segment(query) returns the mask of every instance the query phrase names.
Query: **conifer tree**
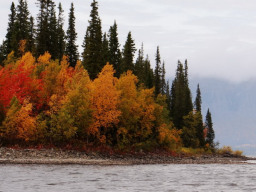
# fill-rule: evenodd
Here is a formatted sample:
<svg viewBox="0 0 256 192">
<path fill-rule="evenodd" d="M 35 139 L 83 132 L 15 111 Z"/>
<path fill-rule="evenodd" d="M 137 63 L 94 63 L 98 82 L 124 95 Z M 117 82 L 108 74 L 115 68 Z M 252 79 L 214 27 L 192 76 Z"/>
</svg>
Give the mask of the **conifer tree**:
<svg viewBox="0 0 256 192">
<path fill-rule="evenodd" d="M 5 43 L 4 41 L 3 46 L 3 57 L 5 57 L 12 51 L 17 51 L 17 47 L 18 41 L 17 43 L 16 26 L 16 10 L 14 2 L 12 2 L 10 10 L 11 10 L 11 13 L 9 15 L 9 19 L 7 31 Z"/>
<path fill-rule="evenodd" d="M 205 146 L 205 142 L 204 131 L 203 120 L 202 115 L 200 111 L 197 112 L 196 127 L 196 137 L 198 138 L 199 142 L 199 147 L 203 147 Z"/>
<path fill-rule="evenodd" d="M 183 117 L 183 121 L 182 137 L 183 143 L 185 147 L 191 147 L 193 148 L 204 147 L 205 142 L 204 138 L 203 129 L 202 116 L 200 112 L 195 112 L 197 113 L 190 112 L 189 114 Z"/>
<path fill-rule="evenodd" d="M 35 30 L 34 23 L 34 19 L 31 15 L 30 17 L 29 28 L 28 36 L 27 45 L 28 52 L 29 51 L 33 54 L 35 54 Z"/>
<path fill-rule="evenodd" d="M 3 60 L 4 61 L 6 57 L 6 41 L 3 41 L 1 45 L 0 46 L 0 66 L 4 66 Z"/>
<path fill-rule="evenodd" d="M 115 75 L 118 77 L 120 76 L 121 52 L 119 46 L 120 48 L 120 45 L 118 40 L 117 25 L 115 20 L 113 26 L 110 27 L 108 37 L 109 35 L 109 60 L 110 58 L 109 62 L 114 66 L 114 68 L 116 71 Z"/>
<path fill-rule="evenodd" d="M 103 36 L 102 47 L 102 52 L 103 62 L 105 63 L 110 62 L 110 55 L 109 46 L 109 42 L 107 36 L 107 35 L 105 32 Z"/>
<path fill-rule="evenodd" d="M 161 75 L 161 93 L 162 95 L 166 94 L 166 88 L 165 73 L 166 73 L 165 68 L 165 63 L 163 60 Z"/>
<path fill-rule="evenodd" d="M 184 109 L 186 113 L 189 113 L 193 108 L 192 98 L 191 93 L 189 86 L 188 71 L 188 65 L 187 58 L 184 63 L 184 86 L 185 84 L 184 91 L 185 94 L 184 99 L 184 107 L 185 105 Z"/>
<path fill-rule="evenodd" d="M 141 48 L 138 52 L 138 56 L 136 60 L 134 69 L 134 73 L 138 78 L 139 80 L 139 84 L 143 84 L 146 88 L 152 88 L 154 84 L 154 73 L 151 67 L 150 61 L 147 54 L 146 58 L 144 58 L 144 51 L 143 44 L 142 42 Z"/>
<path fill-rule="evenodd" d="M 146 80 L 145 82 L 145 86 L 148 88 L 152 88 L 154 85 L 154 72 L 152 68 L 151 67 L 150 61 L 148 57 L 148 55 L 147 55 L 145 60 L 144 67 Z"/>
<path fill-rule="evenodd" d="M 161 76 L 162 72 L 161 65 L 161 61 L 160 57 L 159 46 L 157 47 L 156 58 L 155 57 L 156 64 L 154 73 L 154 77 L 155 91 L 155 95 L 157 98 L 157 95 L 161 93 L 161 79 L 162 81 Z"/>
<path fill-rule="evenodd" d="M 134 74 L 138 77 L 139 81 L 139 83 L 144 84 L 145 86 L 146 80 L 146 73 L 145 68 L 144 51 L 143 44 L 142 42 L 141 49 L 138 50 L 138 56 L 136 60 L 134 70 Z"/>
<path fill-rule="evenodd" d="M 52 59 L 57 59 L 58 57 L 58 40 L 57 21 L 55 8 L 55 4 L 53 1 L 50 6 L 49 24 L 49 40 L 48 50 L 52 57 Z"/>
<path fill-rule="evenodd" d="M 201 97 L 201 93 L 200 89 L 199 84 L 197 85 L 196 98 L 194 102 L 194 106 L 196 110 L 196 111 L 201 112 L 201 106 L 202 102 Z"/>
<path fill-rule="evenodd" d="M 169 113 L 171 109 L 171 100 L 170 89 L 169 80 L 167 80 L 166 87 L 166 92 L 165 90 L 166 96 L 167 109 L 169 110 Z M 170 116 L 170 112 L 169 114 Z"/>
<path fill-rule="evenodd" d="M 91 79 L 95 79 L 105 64 L 102 57 L 102 36 L 101 21 L 98 12 L 98 2 L 94 0 L 91 4 L 92 9 L 90 15 L 91 19 L 89 21 L 89 25 L 87 29 L 86 34 L 84 38 L 83 46 L 84 50 L 82 55 L 83 59 L 83 64 L 85 68 L 88 72 L 90 76 Z"/>
<path fill-rule="evenodd" d="M 174 124 L 178 129 L 182 129 L 183 125 L 183 117 L 187 115 L 190 111 L 191 112 L 193 107 L 191 97 L 191 93 L 189 88 L 188 79 L 187 65 L 185 63 L 185 68 L 184 70 L 183 64 L 179 61 L 178 60 L 178 65 L 177 67 L 175 79 L 173 81 L 171 91 L 171 117 L 173 120 Z"/>
<path fill-rule="evenodd" d="M 17 7 L 16 22 L 16 27 L 15 25 L 16 31 L 16 38 L 18 43 L 20 43 L 21 40 L 26 40 L 26 44 L 28 42 L 29 36 L 30 24 L 29 26 L 30 20 L 29 13 L 28 9 L 27 2 L 23 0 L 19 0 L 19 3 Z M 28 49 L 28 47 L 26 45 L 25 51 L 29 50 Z M 17 54 L 18 54 L 17 50 L 16 53 Z"/>
<path fill-rule="evenodd" d="M 209 110 L 209 108 L 206 115 L 206 117 L 205 122 L 207 130 L 206 143 L 208 143 L 210 147 L 214 148 L 214 141 L 215 135 L 213 127 L 212 119 L 211 114 Z"/>
<path fill-rule="evenodd" d="M 150 89 L 151 88 L 154 86 L 154 72 L 152 68 L 151 69 L 151 64 L 149 59 L 148 56 L 148 54 L 144 60 L 143 51 L 143 46 L 138 52 L 138 57 L 135 63 L 135 69 L 134 74 L 138 77 L 139 81 L 139 84 L 143 84 L 145 87 Z"/>
<path fill-rule="evenodd" d="M 121 74 L 127 71 L 128 70 L 134 71 L 134 65 L 133 61 L 134 55 L 136 51 L 134 40 L 132 39 L 131 32 L 129 32 L 127 36 L 127 37 L 123 50 L 122 54 L 121 69 Z"/>
<path fill-rule="evenodd" d="M 51 7 L 53 3 L 53 1 L 51 0 L 38 0 L 39 12 L 37 16 L 37 26 L 36 45 L 36 56 L 42 55 L 47 51 L 49 51 L 50 35 L 49 27 L 50 13 Z"/>
<path fill-rule="evenodd" d="M 66 50 L 66 54 L 68 57 L 68 61 L 69 59 L 70 66 L 75 67 L 76 63 L 78 59 L 78 52 L 77 48 L 78 46 L 76 44 L 77 34 L 75 30 L 75 21 L 74 10 L 74 6 L 72 2 L 71 4 L 70 12 L 69 14 L 69 18 L 67 34 L 66 38 L 67 40 Z"/>
<path fill-rule="evenodd" d="M 64 12 L 62 8 L 62 4 L 60 2 L 58 6 L 58 7 L 58 11 L 57 28 L 57 59 L 58 57 L 59 61 L 61 61 L 65 51 L 65 32 L 63 28 L 64 24 L 64 18 L 63 14 Z"/>
</svg>

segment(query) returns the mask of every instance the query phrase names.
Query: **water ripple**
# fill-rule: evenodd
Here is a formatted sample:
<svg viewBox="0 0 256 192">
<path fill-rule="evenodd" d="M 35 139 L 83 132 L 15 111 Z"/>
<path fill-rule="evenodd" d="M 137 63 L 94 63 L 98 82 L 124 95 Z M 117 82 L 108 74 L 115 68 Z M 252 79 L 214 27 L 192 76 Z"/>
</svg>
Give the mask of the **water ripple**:
<svg viewBox="0 0 256 192">
<path fill-rule="evenodd" d="M 46 192 L 44 191 L 52 192 L 57 191 L 74 192 L 86 191 L 91 192 L 98 191 L 102 192 L 129 191 L 162 191 L 171 192 L 182 191 L 186 192 L 197 191 L 256 191 L 255 183 L 256 179 L 256 170 L 253 164 L 247 165 L 214 165 L 148 165 L 126 166 L 92 166 L 70 165 L 0 165 L 0 191 L 17 192 Z"/>
</svg>

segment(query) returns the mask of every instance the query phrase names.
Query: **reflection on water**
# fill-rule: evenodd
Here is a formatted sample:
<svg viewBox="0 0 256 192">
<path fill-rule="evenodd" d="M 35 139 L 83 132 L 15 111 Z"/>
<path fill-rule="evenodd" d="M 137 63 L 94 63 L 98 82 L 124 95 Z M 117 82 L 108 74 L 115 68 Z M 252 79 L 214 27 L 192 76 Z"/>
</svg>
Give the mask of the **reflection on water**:
<svg viewBox="0 0 256 192">
<path fill-rule="evenodd" d="M 200 191 L 256 191 L 256 176 L 255 161 L 248 165 L 220 165 L 216 164 L 204 165 L 145 165 L 123 166 L 92 166 L 70 165 L 0 165 L 0 192 L 53 192 L 57 191 L 74 192 L 87 191 L 85 192 L 100 191 L 107 191 L 111 192 L 118 191 L 159 191 L 166 191 L 170 192 L 179 191 L 185 192 Z"/>
</svg>

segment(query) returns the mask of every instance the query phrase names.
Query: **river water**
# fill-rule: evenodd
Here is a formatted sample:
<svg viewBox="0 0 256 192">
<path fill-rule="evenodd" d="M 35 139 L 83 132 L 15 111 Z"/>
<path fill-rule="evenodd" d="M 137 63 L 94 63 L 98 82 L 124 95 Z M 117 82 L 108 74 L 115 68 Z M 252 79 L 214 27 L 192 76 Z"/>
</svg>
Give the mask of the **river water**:
<svg viewBox="0 0 256 192">
<path fill-rule="evenodd" d="M 145 191 L 160 192 L 164 191 L 169 192 L 179 191 L 184 192 L 209 191 L 256 191 L 256 164 L 253 163 L 248 165 L 222 165 L 218 164 L 194 165 L 179 165 L 175 164 L 167 165 L 143 165 L 121 166 L 111 166 L 65 165 L 0 165 L 0 191 L 5 192 L 92 192 L 104 192 L 108 191 L 111 192 L 136 191 L 140 192 Z"/>
</svg>

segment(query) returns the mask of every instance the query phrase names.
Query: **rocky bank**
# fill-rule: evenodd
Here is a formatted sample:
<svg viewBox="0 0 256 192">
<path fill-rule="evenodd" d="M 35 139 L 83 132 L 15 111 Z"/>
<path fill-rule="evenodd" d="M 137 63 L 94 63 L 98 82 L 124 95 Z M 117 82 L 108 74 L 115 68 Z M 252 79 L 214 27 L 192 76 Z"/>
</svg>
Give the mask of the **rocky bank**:
<svg viewBox="0 0 256 192">
<path fill-rule="evenodd" d="M 109 155 L 92 152 L 89 153 L 71 150 L 53 149 L 17 149 L 1 147 L 0 150 L 0 164 L 70 164 L 93 165 L 122 165 L 145 164 L 243 164 L 247 163 L 247 160 L 253 160 L 244 156 L 240 157 L 236 157 L 228 155 L 207 155 L 184 157 L 176 157 L 160 155 L 155 154 L 123 155 Z"/>
</svg>

